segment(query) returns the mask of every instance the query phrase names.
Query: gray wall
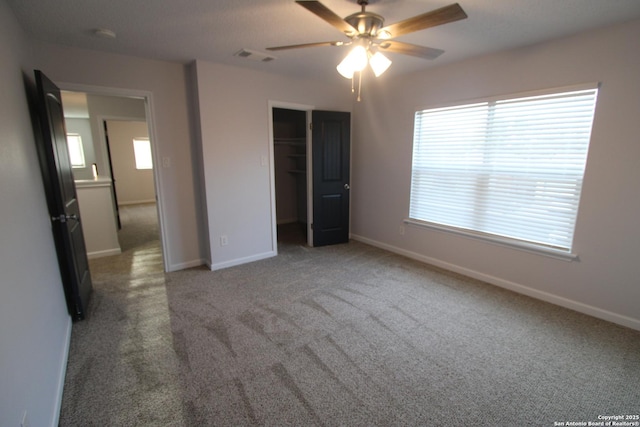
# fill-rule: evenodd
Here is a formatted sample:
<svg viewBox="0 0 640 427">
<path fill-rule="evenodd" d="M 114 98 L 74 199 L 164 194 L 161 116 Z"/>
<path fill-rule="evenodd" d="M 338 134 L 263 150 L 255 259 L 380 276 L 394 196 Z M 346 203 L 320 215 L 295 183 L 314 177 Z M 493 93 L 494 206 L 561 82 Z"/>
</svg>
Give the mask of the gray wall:
<svg viewBox="0 0 640 427">
<path fill-rule="evenodd" d="M 350 111 L 352 106 L 352 98 L 347 86 L 334 85 L 302 79 L 298 80 L 249 70 L 201 61 L 195 63 L 198 93 L 198 112 L 201 124 L 202 152 L 212 269 L 217 269 L 275 255 L 276 241 L 272 232 L 273 214 L 271 180 L 269 164 L 262 165 L 262 157 L 271 158 L 273 148 L 269 139 L 269 101 L 275 101 L 311 105 L 318 109 Z M 223 234 L 228 237 L 228 245 L 220 246 L 220 238 Z"/>
<path fill-rule="evenodd" d="M 0 0 L 0 122 L 0 276 L 0 426 L 19 426 L 25 410 L 31 426 L 57 426 L 58 405 L 61 397 L 71 325 L 67 311 L 57 261 L 28 108 L 23 73 L 32 81 L 32 65 L 25 53 L 29 51 L 29 46 L 4 0 Z"/>
<path fill-rule="evenodd" d="M 198 61 L 190 70 L 194 82 L 187 82 L 187 69 L 182 65 L 27 41 L 4 0 L 0 0 L 0 134 L 0 252 L 0 394 L 0 425 L 18 425 L 25 409 L 33 426 L 56 424 L 70 330 L 27 108 L 22 72 L 30 76 L 36 67 L 61 84 L 141 90 L 152 94 L 156 158 L 168 157 L 171 165 L 159 171 L 169 252 L 165 254 L 173 270 L 197 265 L 210 256 L 211 264 L 218 267 L 246 261 L 269 253 L 274 247 L 272 232 L 271 172 L 260 160 L 270 154 L 268 100 L 314 105 L 317 109 L 353 110 L 352 231 L 359 239 L 504 286 L 640 329 L 639 286 L 640 198 L 636 197 L 639 180 L 640 84 L 639 21 L 527 48 L 482 57 L 409 76 L 367 81 L 363 102 L 354 106 L 347 85 L 333 86 Z M 587 82 L 602 81 L 574 246 L 581 260 L 565 262 L 434 231 L 408 228 L 404 237 L 397 232 L 408 211 L 413 115 L 415 110 L 452 101 Z M 188 83 L 194 83 L 196 112 L 187 97 Z M 220 234 L 228 235 L 229 246 L 218 245 Z M 204 201 L 194 177 L 202 176 Z M 201 252 L 211 243 L 211 255 Z"/>
<path fill-rule="evenodd" d="M 590 314 L 640 329 L 640 262 L 640 226 L 639 168 L 640 102 L 640 20 L 630 23 L 529 47 L 480 57 L 365 88 L 368 98 L 354 112 L 352 233 L 358 238 L 419 259 Z M 578 84 L 589 82 L 601 82 L 573 247 L 580 260 L 573 262 L 558 260 L 447 233 L 407 226 L 405 236 L 398 231 L 408 215 L 414 114 L 416 110 L 462 100 Z"/>
</svg>

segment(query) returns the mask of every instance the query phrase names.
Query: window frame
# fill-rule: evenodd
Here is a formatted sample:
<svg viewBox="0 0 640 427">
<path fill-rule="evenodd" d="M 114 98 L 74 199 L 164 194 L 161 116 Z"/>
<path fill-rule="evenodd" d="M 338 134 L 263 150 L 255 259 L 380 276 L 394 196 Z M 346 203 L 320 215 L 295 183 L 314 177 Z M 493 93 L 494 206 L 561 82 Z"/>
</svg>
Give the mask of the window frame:
<svg viewBox="0 0 640 427">
<path fill-rule="evenodd" d="M 448 225 L 411 218 L 409 209 L 406 217 L 402 222 L 407 225 L 462 236 L 495 244 L 506 247 L 513 248 L 566 261 L 570 261 L 579 259 L 575 246 L 575 231 L 577 227 L 582 192 L 578 198 L 571 247 L 567 250 L 516 238 L 506 237 L 499 235 Z M 585 161 L 585 168 L 582 174 L 583 180 L 586 173 L 587 159 L 595 122 L 595 112 L 597 105 L 598 90 L 600 89 L 600 82 L 557 87 L 547 89 L 507 94 L 470 100 L 465 100 L 415 109 L 413 119 L 412 150 L 412 159 L 409 180 L 409 187 L 410 191 L 408 209 L 413 201 L 411 196 L 414 174 L 414 168 L 413 157 L 415 153 L 415 136 L 417 123 L 417 115 L 426 110 L 446 109 L 485 103 L 489 104 L 509 100 L 557 94 L 568 92 L 591 90 L 596 90 L 594 109 Z"/>
</svg>

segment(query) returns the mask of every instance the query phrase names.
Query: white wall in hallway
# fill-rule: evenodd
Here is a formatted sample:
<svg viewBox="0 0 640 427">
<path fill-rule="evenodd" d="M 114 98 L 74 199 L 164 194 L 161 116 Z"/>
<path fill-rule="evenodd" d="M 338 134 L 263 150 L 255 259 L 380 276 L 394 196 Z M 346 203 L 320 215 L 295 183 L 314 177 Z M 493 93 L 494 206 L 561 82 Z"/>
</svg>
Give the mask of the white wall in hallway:
<svg viewBox="0 0 640 427">
<path fill-rule="evenodd" d="M 115 118 L 126 120 L 133 120 L 146 121 L 145 103 L 143 99 L 123 97 L 119 96 L 107 96 L 91 94 L 87 96 L 87 101 L 92 137 L 93 138 L 99 174 L 102 177 L 111 177 L 111 172 L 109 166 L 109 161 L 104 131 L 104 120 Z"/>
<path fill-rule="evenodd" d="M 108 120 L 109 142 L 114 176 L 116 180 L 116 188 L 119 205 L 136 203 L 155 202 L 155 193 L 153 173 L 153 169 L 136 169 L 133 142 L 133 138 L 149 138 L 146 122 L 134 121 Z"/>
</svg>

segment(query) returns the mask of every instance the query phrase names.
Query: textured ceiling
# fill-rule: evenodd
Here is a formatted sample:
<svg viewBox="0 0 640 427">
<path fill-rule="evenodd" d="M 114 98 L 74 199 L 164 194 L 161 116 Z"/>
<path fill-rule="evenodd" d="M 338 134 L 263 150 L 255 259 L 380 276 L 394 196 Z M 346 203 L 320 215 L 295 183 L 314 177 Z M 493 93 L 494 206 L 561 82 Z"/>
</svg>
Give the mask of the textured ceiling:
<svg viewBox="0 0 640 427">
<path fill-rule="evenodd" d="M 277 60 L 265 63 L 232 56 L 244 48 L 265 53 L 265 47 L 322 41 L 347 40 L 340 32 L 291 0 L 59 0 L 53 1 L 31 0 L 7 0 L 25 31 L 34 38 L 59 44 L 185 63 L 197 59 L 252 68 L 292 76 L 306 76 L 318 79 L 336 78 L 335 66 L 348 51 L 343 47 L 321 47 L 274 52 Z M 457 0 L 468 15 L 468 19 L 402 36 L 397 40 L 446 50 L 443 55 L 432 61 L 396 54 L 387 55 L 395 62 L 386 75 L 398 75 L 495 51 L 527 45 L 595 28 L 640 18 L 640 0 Z M 449 0 L 371 0 L 367 10 L 384 16 L 386 25 L 453 3 Z M 360 10 L 355 0 L 322 0 L 323 4 L 342 17 Z M 97 38 L 92 31 L 99 28 L 106 28 L 118 34 L 115 39 Z"/>
</svg>

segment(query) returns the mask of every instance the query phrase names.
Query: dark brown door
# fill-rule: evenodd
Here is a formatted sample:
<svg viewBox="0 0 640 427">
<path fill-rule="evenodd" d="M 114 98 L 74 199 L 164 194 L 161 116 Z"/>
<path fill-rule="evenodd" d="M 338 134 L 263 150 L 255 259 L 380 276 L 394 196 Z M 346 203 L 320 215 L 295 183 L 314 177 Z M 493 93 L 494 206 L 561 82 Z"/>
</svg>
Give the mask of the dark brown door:
<svg viewBox="0 0 640 427">
<path fill-rule="evenodd" d="M 312 115 L 313 201 L 313 246 L 321 246 L 348 242 L 349 236 L 349 213 L 350 205 L 349 201 L 350 179 L 350 112 L 313 111 Z"/>
<path fill-rule="evenodd" d="M 35 74 L 37 89 L 37 117 L 36 140 L 54 238 L 65 295 L 69 312 L 74 320 L 79 320 L 84 318 L 88 301 L 92 288 L 74 180 L 67 146 L 65 125 L 59 88 L 41 72 L 36 69 Z"/>
</svg>

